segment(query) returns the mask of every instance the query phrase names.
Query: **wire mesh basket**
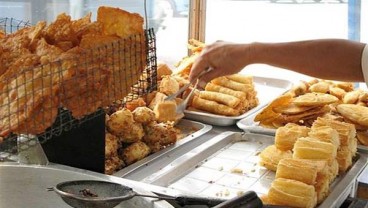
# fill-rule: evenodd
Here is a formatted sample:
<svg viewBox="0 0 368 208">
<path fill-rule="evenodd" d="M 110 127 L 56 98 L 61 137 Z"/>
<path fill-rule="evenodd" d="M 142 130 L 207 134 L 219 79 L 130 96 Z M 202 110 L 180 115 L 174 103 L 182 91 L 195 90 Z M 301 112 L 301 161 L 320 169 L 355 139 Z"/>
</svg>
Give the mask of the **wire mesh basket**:
<svg viewBox="0 0 368 208">
<path fill-rule="evenodd" d="M 46 53 L 38 58 L 33 55 L 26 56 L 21 60 L 15 62 L 15 66 L 8 66 L 5 72 L 0 68 L 0 135 L 4 141 L 0 145 L 0 159 L 7 158 L 16 152 L 16 142 L 19 135 L 36 135 L 40 143 L 44 143 L 52 137 L 74 128 L 105 113 L 104 109 L 109 106 L 118 105 L 124 106 L 125 103 L 142 96 L 156 89 L 157 78 L 156 69 L 156 42 L 153 29 L 148 29 L 142 34 L 133 35 L 127 38 L 102 42 L 88 48 L 74 48 L 58 56 L 55 61 L 48 62 L 47 59 L 50 54 Z M 0 31 L 10 34 L 27 27 L 32 24 L 10 18 L 0 18 Z M 0 65 L 4 66 L 4 60 L 0 60 Z M 17 53 L 17 51 L 12 51 L 8 53 Z"/>
</svg>

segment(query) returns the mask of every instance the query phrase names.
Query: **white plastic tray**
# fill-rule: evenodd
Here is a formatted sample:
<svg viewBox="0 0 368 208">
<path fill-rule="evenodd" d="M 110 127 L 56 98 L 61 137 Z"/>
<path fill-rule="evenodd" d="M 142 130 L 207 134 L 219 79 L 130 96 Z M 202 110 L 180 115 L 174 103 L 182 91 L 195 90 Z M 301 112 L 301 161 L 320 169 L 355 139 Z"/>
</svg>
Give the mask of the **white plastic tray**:
<svg viewBox="0 0 368 208">
<path fill-rule="evenodd" d="M 222 116 L 204 112 L 185 110 L 185 117 L 189 119 L 196 120 L 204 123 L 221 126 L 228 126 L 236 124 L 236 122 L 256 112 L 265 106 L 274 99 L 276 98 L 290 89 L 293 83 L 287 80 L 253 76 L 253 78 L 255 89 L 257 92 L 257 96 L 259 100 L 259 105 L 245 113 L 239 116 Z"/>
</svg>

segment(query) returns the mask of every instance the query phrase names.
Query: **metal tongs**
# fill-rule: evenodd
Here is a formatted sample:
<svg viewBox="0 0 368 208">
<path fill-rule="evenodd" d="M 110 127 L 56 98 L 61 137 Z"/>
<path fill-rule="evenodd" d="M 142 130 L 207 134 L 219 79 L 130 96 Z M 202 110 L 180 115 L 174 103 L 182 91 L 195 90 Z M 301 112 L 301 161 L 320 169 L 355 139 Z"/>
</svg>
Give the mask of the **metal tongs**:
<svg viewBox="0 0 368 208">
<path fill-rule="evenodd" d="M 190 92 L 182 102 L 177 106 L 176 111 L 177 114 L 182 114 L 186 108 L 189 101 L 193 95 L 198 86 L 199 80 L 203 75 L 213 70 L 213 68 L 208 68 L 206 69 L 197 75 L 195 79 L 193 79 L 193 81 L 186 84 L 182 87 L 175 93 L 168 96 L 164 99 L 166 101 L 175 99 L 176 97 L 182 93 L 187 89 L 194 83 L 192 82 L 196 82 L 194 86 Z"/>
</svg>

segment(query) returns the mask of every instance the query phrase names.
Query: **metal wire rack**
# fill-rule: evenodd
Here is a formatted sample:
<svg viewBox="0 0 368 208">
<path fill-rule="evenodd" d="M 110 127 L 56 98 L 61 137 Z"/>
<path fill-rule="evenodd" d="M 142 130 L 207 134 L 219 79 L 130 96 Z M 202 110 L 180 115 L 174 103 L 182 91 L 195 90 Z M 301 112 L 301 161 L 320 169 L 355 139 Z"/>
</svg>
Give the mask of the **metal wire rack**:
<svg viewBox="0 0 368 208">
<path fill-rule="evenodd" d="M 78 127 L 82 124 L 104 114 L 107 107 L 117 105 L 124 106 L 126 102 L 141 97 L 157 88 L 156 55 L 156 41 L 153 29 L 146 29 L 144 35 L 137 34 L 124 39 L 109 41 L 87 49 L 71 50 L 62 54 L 54 61 L 48 63 L 35 65 L 31 67 L 26 67 L 21 64 L 26 61 L 33 62 L 34 56 L 26 57 L 16 68 L 16 73 L 10 71 L 0 74 L 0 135 L 4 141 L 0 145 L 0 160 L 4 160 L 17 153 L 17 139 L 19 135 L 35 135 L 42 144 L 54 136 L 58 136 L 64 132 Z M 0 29 L 9 34 L 32 25 L 28 22 L 21 21 L 10 18 L 0 18 Z M 26 139 L 27 144 L 21 144 L 25 146 L 32 146 L 36 142 Z"/>
</svg>

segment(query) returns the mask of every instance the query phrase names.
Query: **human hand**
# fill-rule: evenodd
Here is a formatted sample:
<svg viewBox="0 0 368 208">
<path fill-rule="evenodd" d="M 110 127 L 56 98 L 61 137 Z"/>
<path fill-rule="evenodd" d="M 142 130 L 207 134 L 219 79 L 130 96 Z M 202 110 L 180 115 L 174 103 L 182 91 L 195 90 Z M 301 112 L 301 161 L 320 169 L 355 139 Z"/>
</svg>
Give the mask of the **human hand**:
<svg viewBox="0 0 368 208">
<path fill-rule="evenodd" d="M 208 68 L 214 69 L 201 77 L 199 84 L 202 88 L 208 82 L 217 77 L 228 75 L 232 74 L 237 73 L 250 63 L 249 60 L 249 53 L 247 53 L 249 49 L 249 44 L 237 44 L 226 42 L 220 41 L 215 42 L 215 43 L 205 46 L 202 51 L 200 55 L 193 64 L 189 77 L 189 81 L 195 81 L 194 78 L 200 73 L 204 70 Z"/>
</svg>

